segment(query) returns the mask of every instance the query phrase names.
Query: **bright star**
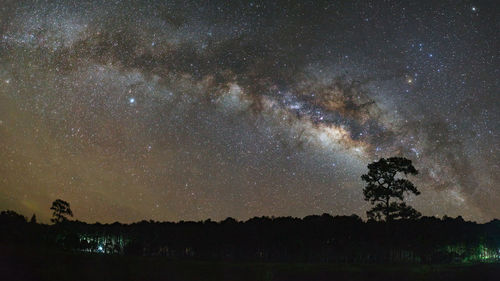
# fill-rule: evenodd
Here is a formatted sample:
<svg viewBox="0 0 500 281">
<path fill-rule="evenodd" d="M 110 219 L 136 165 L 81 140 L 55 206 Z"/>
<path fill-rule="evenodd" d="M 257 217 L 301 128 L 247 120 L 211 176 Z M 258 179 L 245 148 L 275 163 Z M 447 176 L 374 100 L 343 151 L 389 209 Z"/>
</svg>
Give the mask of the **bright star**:
<svg viewBox="0 0 500 281">
<path fill-rule="evenodd" d="M 134 104 L 135 102 L 135 98 L 129 98 L 129 102 L 130 104 Z"/>
</svg>

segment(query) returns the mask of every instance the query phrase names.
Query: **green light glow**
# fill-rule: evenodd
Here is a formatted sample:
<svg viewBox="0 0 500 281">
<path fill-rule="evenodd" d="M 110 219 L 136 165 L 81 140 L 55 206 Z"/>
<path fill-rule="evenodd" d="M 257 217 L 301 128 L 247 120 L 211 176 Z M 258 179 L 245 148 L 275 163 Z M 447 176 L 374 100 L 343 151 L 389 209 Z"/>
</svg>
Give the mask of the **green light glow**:
<svg viewBox="0 0 500 281">
<path fill-rule="evenodd" d="M 476 246 L 468 246 L 468 247 L 463 244 L 456 245 L 449 245 L 445 247 L 444 252 L 451 256 L 464 262 L 500 262 L 500 251 L 497 247 L 493 248 L 489 248 L 483 244 L 480 244 Z"/>
</svg>

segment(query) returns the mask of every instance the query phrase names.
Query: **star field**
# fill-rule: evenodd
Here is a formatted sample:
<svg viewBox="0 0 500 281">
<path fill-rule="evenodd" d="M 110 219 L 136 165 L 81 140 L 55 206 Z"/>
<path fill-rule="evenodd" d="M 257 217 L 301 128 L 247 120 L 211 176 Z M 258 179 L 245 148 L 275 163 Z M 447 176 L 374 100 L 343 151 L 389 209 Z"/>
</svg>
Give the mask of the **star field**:
<svg viewBox="0 0 500 281">
<path fill-rule="evenodd" d="M 363 200 L 361 174 L 365 173 L 367 164 L 382 157 L 403 156 L 411 159 L 421 175 L 411 178 L 423 194 L 409 199 L 411 204 L 425 215 L 446 215 L 481 221 L 500 217 L 499 199 L 500 113 L 499 107 L 498 10 L 495 1 L 206 1 L 39 1 L 35 2 L 5 1 L 0 8 L 0 209 L 13 209 L 48 221 L 50 203 L 57 198 L 69 201 L 77 219 L 86 221 L 189 220 L 236 218 L 245 219 L 255 216 L 302 216 L 322 213 L 363 215 L 369 204 Z"/>
</svg>

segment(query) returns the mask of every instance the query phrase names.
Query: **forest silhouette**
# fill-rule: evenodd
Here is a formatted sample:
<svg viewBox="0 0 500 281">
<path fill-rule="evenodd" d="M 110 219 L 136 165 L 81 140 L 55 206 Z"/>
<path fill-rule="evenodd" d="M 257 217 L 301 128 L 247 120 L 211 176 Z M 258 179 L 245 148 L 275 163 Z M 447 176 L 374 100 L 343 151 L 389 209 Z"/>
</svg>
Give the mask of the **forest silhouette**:
<svg viewBox="0 0 500 281">
<path fill-rule="evenodd" d="M 479 261 L 498 261 L 500 252 L 500 220 L 495 220 L 482 224 L 465 221 L 461 217 L 453 218 L 445 216 L 441 219 L 434 217 L 421 217 L 420 213 L 403 202 L 405 194 L 421 194 L 407 178 L 398 177 L 398 173 L 404 175 L 415 175 L 419 173 L 408 159 L 395 157 L 379 160 L 368 165 L 369 172 L 361 177 L 367 184 L 364 189 L 365 200 L 376 206 L 367 212 L 368 221 L 364 221 L 357 215 L 345 216 L 313 215 L 302 218 L 286 217 L 255 217 L 242 222 L 231 218 L 218 222 L 210 220 L 195 222 L 191 221 L 169 222 L 145 221 L 129 224 L 115 223 L 111 224 L 89 223 L 68 219 L 73 216 L 69 203 L 57 198 L 51 207 L 54 225 L 38 224 L 35 214 L 29 222 L 27 218 L 13 211 L 1 211 L 0 216 L 0 240 L 6 243 L 31 247 L 61 249 L 66 251 L 122 255 L 159 256 L 180 259 L 193 259 L 231 261 L 360 263 L 449 263 Z"/>
</svg>

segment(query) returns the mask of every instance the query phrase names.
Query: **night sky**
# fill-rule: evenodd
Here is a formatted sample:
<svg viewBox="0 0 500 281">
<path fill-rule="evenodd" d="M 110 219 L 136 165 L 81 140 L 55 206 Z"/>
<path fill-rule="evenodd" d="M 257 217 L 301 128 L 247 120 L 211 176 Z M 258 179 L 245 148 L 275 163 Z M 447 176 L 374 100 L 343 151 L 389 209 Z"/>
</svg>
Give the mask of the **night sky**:
<svg viewBox="0 0 500 281">
<path fill-rule="evenodd" d="M 0 1 L 0 209 L 11 209 L 30 217 L 33 212 L 43 222 L 49 222 L 51 201 L 60 198 L 69 202 L 77 219 L 89 222 L 130 222 L 146 219 L 175 221 L 234 218 L 242 220 L 255 216 L 303 216 L 323 213 L 364 216 L 370 204 L 363 200 L 361 175 L 367 171 L 367 164 L 382 157 L 403 156 L 411 159 L 421 174 L 410 178 L 423 194 L 407 201 L 424 215 L 457 216 L 483 222 L 500 216 L 500 181 L 499 10 L 497 1 L 200 1 Z"/>
</svg>

